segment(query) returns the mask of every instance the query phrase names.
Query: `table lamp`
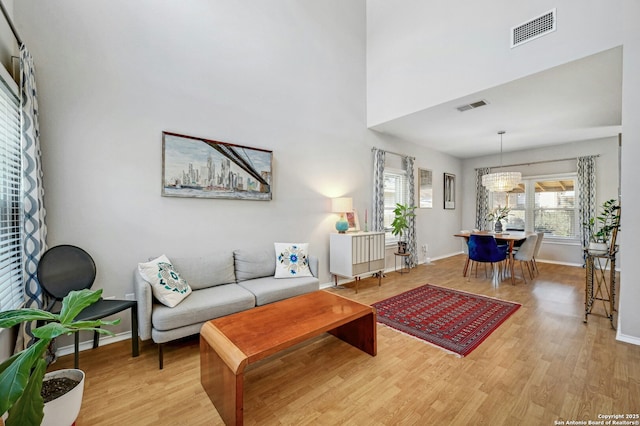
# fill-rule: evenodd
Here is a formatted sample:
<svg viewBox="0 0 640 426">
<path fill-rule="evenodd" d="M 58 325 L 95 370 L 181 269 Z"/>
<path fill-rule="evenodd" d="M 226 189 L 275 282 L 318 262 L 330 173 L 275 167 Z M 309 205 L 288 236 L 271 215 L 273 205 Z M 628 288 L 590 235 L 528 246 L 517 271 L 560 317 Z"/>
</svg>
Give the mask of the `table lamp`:
<svg viewBox="0 0 640 426">
<path fill-rule="evenodd" d="M 346 221 L 345 213 L 352 211 L 352 198 L 349 197 L 333 198 L 332 201 L 332 213 L 340 213 L 340 219 L 336 223 L 336 230 L 340 233 L 344 233 L 348 230 L 349 226 L 347 219 Z"/>
</svg>

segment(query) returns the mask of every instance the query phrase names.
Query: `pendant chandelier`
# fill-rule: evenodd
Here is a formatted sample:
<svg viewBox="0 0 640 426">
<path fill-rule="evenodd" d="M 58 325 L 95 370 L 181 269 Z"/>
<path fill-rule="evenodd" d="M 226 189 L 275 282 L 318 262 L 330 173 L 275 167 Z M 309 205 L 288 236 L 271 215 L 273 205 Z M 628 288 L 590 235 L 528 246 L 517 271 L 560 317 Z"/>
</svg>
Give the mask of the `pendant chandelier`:
<svg viewBox="0 0 640 426">
<path fill-rule="evenodd" d="M 521 172 L 510 172 L 500 171 L 502 168 L 502 141 L 505 131 L 499 131 L 500 139 L 500 167 L 498 172 L 486 174 L 482 176 L 482 185 L 492 192 L 507 192 L 517 187 L 521 180 Z"/>
</svg>

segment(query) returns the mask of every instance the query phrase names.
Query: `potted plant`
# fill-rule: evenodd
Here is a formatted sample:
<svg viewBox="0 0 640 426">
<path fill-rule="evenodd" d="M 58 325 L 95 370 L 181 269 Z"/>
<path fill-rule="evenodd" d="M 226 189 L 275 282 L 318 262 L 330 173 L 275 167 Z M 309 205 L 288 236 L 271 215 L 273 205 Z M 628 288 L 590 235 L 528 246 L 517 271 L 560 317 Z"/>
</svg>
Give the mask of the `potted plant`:
<svg viewBox="0 0 640 426">
<path fill-rule="evenodd" d="M 34 344 L 0 364 L 0 417 L 8 412 L 6 426 L 18 425 L 23 426 L 39 425 L 43 422 L 44 412 L 44 401 L 41 392 L 47 366 L 44 355 L 52 340 L 59 336 L 85 330 L 96 331 L 102 334 L 114 335 L 113 333 L 100 327 L 107 325 L 117 325 L 121 320 L 107 321 L 100 320 L 90 321 L 74 321 L 77 315 L 84 309 L 101 298 L 102 290 L 83 289 L 79 291 L 72 291 L 63 299 L 60 314 L 55 314 L 44 310 L 27 308 L 8 311 L 0 313 L 0 328 L 10 328 L 24 322 L 38 321 L 45 324 L 32 330 L 33 335 L 38 339 Z M 58 372 L 47 373 L 54 376 Z M 83 378 L 85 373 L 80 372 Z"/>
<path fill-rule="evenodd" d="M 486 219 L 490 221 L 495 221 L 494 230 L 497 233 L 501 233 L 503 229 L 502 224 L 502 220 L 507 218 L 511 208 L 505 207 L 501 207 L 499 206 L 486 215 Z"/>
<path fill-rule="evenodd" d="M 589 238 L 589 245 L 588 249 L 594 252 L 600 253 L 604 253 L 608 251 L 610 247 L 612 234 L 614 230 L 619 228 L 620 224 L 620 206 L 615 199 L 611 199 L 604 202 L 601 207 L 601 214 L 591 219 L 583 224 Z"/>
<path fill-rule="evenodd" d="M 409 228 L 409 219 L 416 216 L 414 212 L 416 206 L 409 206 L 397 203 L 394 212 L 395 216 L 391 226 L 392 230 L 391 231 L 392 234 L 399 237 L 398 246 L 398 253 L 407 253 L 407 245 L 406 241 L 403 241 L 403 237 Z"/>
</svg>

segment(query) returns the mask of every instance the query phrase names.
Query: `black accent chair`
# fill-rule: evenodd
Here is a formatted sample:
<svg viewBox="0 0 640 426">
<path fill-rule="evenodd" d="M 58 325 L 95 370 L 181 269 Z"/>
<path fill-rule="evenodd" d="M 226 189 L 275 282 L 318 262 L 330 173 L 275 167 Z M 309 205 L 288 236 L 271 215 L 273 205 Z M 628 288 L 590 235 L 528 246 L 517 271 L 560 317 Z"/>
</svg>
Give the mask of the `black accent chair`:
<svg viewBox="0 0 640 426">
<path fill-rule="evenodd" d="M 89 289 L 93 285 L 96 275 L 96 264 L 87 252 L 75 246 L 69 245 L 60 245 L 48 249 L 40 259 L 37 269 L 37 276 L 39 283 L 44 290 L 53 299 L 46 309 L 51 312 L 55 304 L 63 299 L 70 291 L 75 290 Z M 102 298 L 79 313 L 75 320 L 89 321 L 101 319 L 131 308 L 132 346 L 132 357 L 137 357 L 139 353 L 137 316 L 137 302 L 133 300 L 116 300 Z M 74 367 L 79 369 L 79 333 L 74 334 Z M 94 331 L 93 348 L 97 348 L 99 341 L 99 333 Z"/>
</svg>

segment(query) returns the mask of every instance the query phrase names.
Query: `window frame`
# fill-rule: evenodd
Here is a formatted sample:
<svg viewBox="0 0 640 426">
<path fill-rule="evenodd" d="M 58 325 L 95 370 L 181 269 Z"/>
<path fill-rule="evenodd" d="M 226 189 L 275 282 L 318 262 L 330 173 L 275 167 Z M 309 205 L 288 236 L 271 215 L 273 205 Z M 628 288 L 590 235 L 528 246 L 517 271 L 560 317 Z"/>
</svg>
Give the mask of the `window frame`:
<svg viewBox="0 0 640 426">
<path fill-rule="evenodd" d="M 543 175 L 529 176 L 523 177 L 521 181 L 525 187 L 525 209 L 511 209 L 519 211 L 524 210 L 525 224 L 524 232 L 535 232 L 534 225 L 535 212 L 539 210 L 546 210 L 535 207 L 535 182 L 542 181 L 565 180 L 570 179 L 574 181 L 574 197 L 576 201 L 573 211 L 575 235 L 571 236 L 560 236 L 545 234 L 545 242 L 552 242 L 574 244 L 581 244 L 579 207 L 576 202 L 579 198 L 579 189 L 577 183 L 577 172 L 563 173 Z M 494 208 L 494 195 L 490 192 L 489 201 L 490 210 Z M 570 209 L 559 209 L 562 210 L 572 210 Z"/>
<path fill-rule="evenodd" d="M 20 113 L 21 107 L 19 87 L 4 67 L 0 66 L 0 90 L 3 98 L 1 103 L 8 105 L 0 110 L 15 114 L 13 117 L 8 115 L 2 118 L 4 122 L 0 137 L 6 138 L 0 145 L 1 156 L 0 161 L 4 169 L 0 173 L 7 172 L 7 175 L 0 175 L 0 199 L 7 199 L 1 203 L 6 203 L 6 211 L 0 218 L 1 233 L 3 242 L 0 246 L 0 312 L 19 308 L 24 306 L 23 241 L 23 194 L 21 119 Z M 15 145 L 10 145 L 9 132 L 17 138 Z M 15 129 L 4 125 L 7 123 L 15 124 Z M 9 107 L 15 106 L 15 110 L 8 111 Z"/>
<path fill-rule="evenodd" d="M 387 217 L 388 212 L 395 210 L 396 203 L 407 204 L 409 196 L 408 191 L 408 175 L 406 170 L 389 167 L 385 167 L 383 174 L 383 179 L 385 183 L 388 175 L 398 176 L 401 180 L 400 184 L 404 187 L 394 193 L 400 193 L 400 197 L 394 197 L 393 207 L 387 207 L 387 201 L 386 197 L 387 191 L 383 191 L 384 195 L 384 217 Z M 395 244 L 399 241 L 399 237 L 392 234 L 391 232 L 392 228 L 385 224 L 385 245 L 390 246 Z"/>
</svg>

